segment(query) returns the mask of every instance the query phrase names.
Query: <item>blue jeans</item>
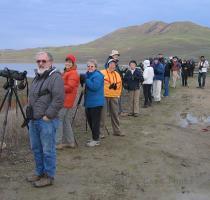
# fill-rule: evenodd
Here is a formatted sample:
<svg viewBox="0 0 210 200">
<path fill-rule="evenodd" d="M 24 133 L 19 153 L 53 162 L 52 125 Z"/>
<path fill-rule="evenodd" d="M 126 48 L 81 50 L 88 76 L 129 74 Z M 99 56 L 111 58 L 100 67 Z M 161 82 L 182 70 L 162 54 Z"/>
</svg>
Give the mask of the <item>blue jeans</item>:
<svg viewBox="0 0 210 200">
<path fill-rule="evenodd" d="M 163 96 L 169 96 L 169 87 L 170 77 L 164 77 L 164 92 Z"/>
<path fill-rule="evenodd" d="M 207 72 L 202 72 L 201 74 L 199 71 L 198 78 L 199 87 L 205 87 L 206 73 Z"/>
<path fill-rule="evenodd" d="M 54 119 L 49 121 L 44 121 L 43 119 L 39 119 L 37 120 L 31 120 L 29 124 L 29 134 L 30 138 L 31 148 L 33 152 L 35 161 L 35 166 L 36 170 L 35 171 L 36 175 L 41 175 L 45 174 L 49 176 L 49 177 L 53 177 L 55 176 L 56 166 L 56 154 L 55 143 L 56 131 L 58 127 L 59 121 L 58 119 Z"/>
</svg>

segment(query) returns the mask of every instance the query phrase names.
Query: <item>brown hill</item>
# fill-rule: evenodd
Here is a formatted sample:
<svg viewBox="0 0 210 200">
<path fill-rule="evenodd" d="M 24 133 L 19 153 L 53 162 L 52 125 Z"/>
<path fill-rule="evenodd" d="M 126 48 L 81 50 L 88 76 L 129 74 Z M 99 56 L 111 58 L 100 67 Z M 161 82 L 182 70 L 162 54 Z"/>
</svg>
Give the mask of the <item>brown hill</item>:
<svg viewBox="0 0 210 200">
<path fill-rule="evenodd" d="M 79 62 L 86 62 L 90 58 L 96 58 L 100 62 L 104 62 L 112 49 L 118 49 L 121 54 L 121 62 L 127 62 L 131 59 L 141 60 L 146 57 L 153 56 L 160 52 L 164 53 L 166 55 L 177 55 L 183 57 L 192 57 L 196 58 L 201 55 L 210 55 L 210 29 L 190 22 L 182 22 L 166 23 L 157 21 L 153 21 L 139 26 L 132 26 L 119 29 L 96 40 L 82 45 L 73 46 L 40 48 L 19 50 L 20 51 L 6 50 L 0 52 L 0 56 L 1 62 L 31 62 L 36 52 L 40 50 L 46 50 L 52 53 L 55 57 L 56 62 L 61 62 L 67 53 L 71 52 L 77 55 Z"/>
</svg>

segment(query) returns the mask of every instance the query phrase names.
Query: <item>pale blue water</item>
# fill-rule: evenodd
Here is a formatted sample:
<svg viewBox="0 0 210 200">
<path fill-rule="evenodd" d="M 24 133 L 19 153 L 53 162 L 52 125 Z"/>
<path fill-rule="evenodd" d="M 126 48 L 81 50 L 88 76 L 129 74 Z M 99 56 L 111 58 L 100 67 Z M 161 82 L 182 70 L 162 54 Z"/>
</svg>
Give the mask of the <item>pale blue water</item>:
<svg viewBox="0 0 210 200">
<path fill-rule="evenodd" d="M 36 67 L 37 66 L 36 63 L 26 63 L 22 64 L 18 63 L 19 64 L 15 63 L 0 63 L 0 70 L 4 69 L 6 67 L 9 69 L 16 70 L 20 72 L 27 71 L 27 77 L 33 77 L 35 76 L 34 71 L 34 70 Z M 86 64 L 77 64 L 78 68 L 78 72 L 81 73 L 85 73 L 86 71 Z M 63 72 L 64 64 L 65 63 L 56 63 L 52 65 L 55 66 L 59 71 Z"/>
</svg>

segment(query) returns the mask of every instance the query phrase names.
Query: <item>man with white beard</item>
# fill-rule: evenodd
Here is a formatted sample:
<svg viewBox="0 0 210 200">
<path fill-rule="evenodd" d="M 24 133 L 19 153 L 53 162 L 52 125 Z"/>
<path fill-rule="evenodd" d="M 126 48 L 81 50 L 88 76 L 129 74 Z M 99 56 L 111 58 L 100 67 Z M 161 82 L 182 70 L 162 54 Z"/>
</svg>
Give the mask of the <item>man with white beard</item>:
<svg viewBox="0 0 210 200">
<path fill-rule="evenodd" d="M 56 168 L 56 144 L 55 142 L 56 130 L 58 127 L 58 114 L 59 110 L 63 107 L 64 97 L 64 84 L 60 73 L 56 69 L 55 67 L 52 67 L 53 59 L 52 55 L 47 52 L 39 52 L 36 56 L 37 69 L 35 71 L 36 75 L 31 85 L 29 92 L 29 102 L 28 107 L 26 114 L 28 119 L 30 119 L 29 126 L 29 132 L 31 147 L 34 155 L 35 165 L 35 173 L 27 178 L 27 181 L 32 183 L 36 187 L 41 187 L 48 186 L 53 184 Z"/>
</svg>

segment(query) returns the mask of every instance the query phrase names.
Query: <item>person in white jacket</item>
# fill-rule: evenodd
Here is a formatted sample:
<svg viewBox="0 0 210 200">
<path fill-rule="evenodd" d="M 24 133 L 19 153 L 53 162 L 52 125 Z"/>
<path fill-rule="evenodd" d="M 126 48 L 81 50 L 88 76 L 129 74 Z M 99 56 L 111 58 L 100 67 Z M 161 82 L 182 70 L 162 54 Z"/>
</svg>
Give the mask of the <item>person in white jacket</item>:
<svg viewBox="0 0 210 200">
<path fill-rule="evenodd" d="M 152 95 L 151 93 L 153 81 L 154 75 L 154 71 L 153 67 L 150 66 L 150 62 L 149 60 L 145 60 L 143 63 L 144 67 L 143 78 L 144 78 L 143 87 L 144 98 L 145 98 L 144 104 L 144 108 L 148 108 L 146 107 L 151 106 L 152 102 Z"/>
<path fill-rule="evenodd" d="M 198 88 L 204 88 L 205 86 L 205 84 L 206 76 L 209 65 L 208 61 L 206 60 L 204 56 L 201 56 L 200 58 L 200 62 L 198 64 L 199 69 L 198 80 L 198 84 L 199 84 Z"/>
</svg>

